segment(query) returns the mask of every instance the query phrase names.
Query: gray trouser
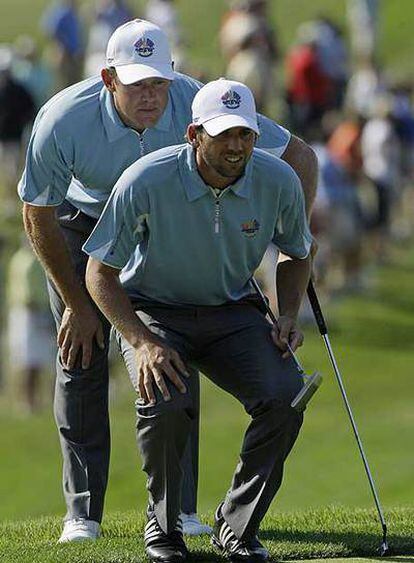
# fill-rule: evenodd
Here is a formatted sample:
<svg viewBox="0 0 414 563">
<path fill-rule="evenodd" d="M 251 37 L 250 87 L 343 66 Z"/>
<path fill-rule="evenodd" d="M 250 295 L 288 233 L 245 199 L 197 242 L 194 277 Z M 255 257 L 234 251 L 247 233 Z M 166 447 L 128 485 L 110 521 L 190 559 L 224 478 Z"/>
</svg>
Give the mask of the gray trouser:
<svg viewBox="0 0 414 563">
<path fill-rule="evenodd" d="M 283 359 L 271 338 L 271 328 L 261 311 L 251 303 L 241 303 L 216 307 L 169 307 L 154 303 L 136 303 L 137 313 L 149 329 L 179 353 L 186 364 L 194 369 L 199 369 L 216 384 L 239 400 L 252 419 L 244 437 L 239 462 L 222 509 L 224 517 L 236 535 L 243 540 L 256 534 L 261 521 L 281 484 L 284 462 L 296 439 L 304 417 L 289 406 L 303 384 L 292 359 Z M 198 399 L 193 393 L 195 385 L 190 380 L 184 379 L 188 391 L 183 395 L 167 381 L 172 400 L 166 403 L 157 389 L 157 403 L 151 407 L 140 400 L 136 401 L 137 417 L 137 439 L 143 461 L 143 468 L 148 475 L 149 512 L 155 514 L 162 529 L 167 533 L 174 529 L 180 507 L 180 483 L 182 479 L 184 454 L 189 434 L 194 422 Z M 118 337 L 130 376 L 135 388 L 137 376 L 133 350 L 125 340 Z"/>
<path fill-rule="evenodd" d="M 101 522 L 108 476 L 110 449 L 110 436 L 108 406 L 108 355 L 110 326 L 97 309 L 104 327 L 105 345 L 103 351 L 94 343 L 92 359 L 89 369 L 81 369 L 79 357 L 75 369 L 68 370 L 63 367 L 58 353 L 56 365 L 57 373 L 54 404 L 54 412 L 59 434 L 63 458 L 63 487 L 67 510 L 65 519 L 82 517 Z M 87 257 L 81 249 L 94 226 L 95 220 L 81 213 L 67 202 L 58 208 L 59 221 L 79 278 L 84 286 Z M 186 512 L 196 512 L 198 457 L 198 409 L 194 419 L 193 432 L 187 448 L 185 467 L 186 478 L 184 485 L 182 509 Z M 59 328 L 65 307 L 53 284 L 49 282 L 48 287 L 52 312 L 57 326 Z"/>
</svg>

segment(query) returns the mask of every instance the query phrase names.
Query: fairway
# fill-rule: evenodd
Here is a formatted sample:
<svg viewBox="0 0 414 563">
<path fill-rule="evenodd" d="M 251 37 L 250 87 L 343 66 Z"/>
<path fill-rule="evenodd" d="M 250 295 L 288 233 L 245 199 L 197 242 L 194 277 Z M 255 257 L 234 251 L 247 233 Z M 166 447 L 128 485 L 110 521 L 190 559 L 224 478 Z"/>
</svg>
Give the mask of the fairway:
<svg viewBox="0 0 414 563">
<path fill-rule="evenodd" d="M 414 254 L 412 250 L 398 250 L 395 254 L 393 267 L 383 268 L 375 295 L 349 298 L 326 312 L 331 329 L 331 339 L 384 509 L 411 506 L 414 497 L 412 439 L 414 420 L 412 401 L 414 386 L 409 367 L 413 364 L 414 351 L 408 343 L 414 338 L 412 277 L 414 270 Z M 309 407 L 298 443 L 288 461 L 284 484 L 272 507 L 273 513 L 289 512 L 332 505 L 367 508 L 374 507 L 371 494 L 348 419 L 321 340 L 315 328 L 309 325 L 301 358 L 308 370 L 318 369 L 324 374 L 324 383 Z M 16 417 L 2 398 L 0 419 L 3 431 L 0 443 L 1 472 L 0 489 L 0 520 L 12 520 L 48 515 L 62 515 L 63 505 L 60 489 L 60 470 L 59 447 L 51 411 L 29 420 Z M 242 434 L 247 418 L 235 401 L 204 379 L 202 398 L 202 407 L 199 504 L 201 512 L 210 513 L 226 492 L 238 455 Z M 134 394 L 130 389 L 123 369 L 120 365 L 111 390 L 111 409 L 113 450 L 106 511 L 144 510 L 146 503 L 144 478 L 136 450 L 134 432 Z"/>
<path fill-rule="evenodd" d="M 339 557 L 376 557 L 380 539 L 374 512 L 369 511 L 329 508 L 304 512 L 300 511 L 293 514 L 268 515 L 263 522 L 261 537 L 266 543 L 273 560 L 290 560 L 315 559 Z M 60 523 L 57 519 L 47 518 L 0 526 L 0 562 L 9 563 L 110 563 L 137 563 L 145 560 L 142 538 L 142 532 L 144 525 L 144 515 L 135 513 L 114 514 L 107 518 L 103 531 L 104 537 L 95 543 L 57 545 L 55 541 L 60 528 Z M 399 561 L 400 557 L 391 558 L 403 554 L 414 554 L 412 535 L 413 510 L 401 510 L 387 512 L 390 523 L 390 551 L 384 561 Z M 190 538 L 187 543 L 194 561 L 211 562 L 224 560 L 210 545 L 208 537 Z M 377 555 L 376 560 L 381 560 Z"/>
</svg>

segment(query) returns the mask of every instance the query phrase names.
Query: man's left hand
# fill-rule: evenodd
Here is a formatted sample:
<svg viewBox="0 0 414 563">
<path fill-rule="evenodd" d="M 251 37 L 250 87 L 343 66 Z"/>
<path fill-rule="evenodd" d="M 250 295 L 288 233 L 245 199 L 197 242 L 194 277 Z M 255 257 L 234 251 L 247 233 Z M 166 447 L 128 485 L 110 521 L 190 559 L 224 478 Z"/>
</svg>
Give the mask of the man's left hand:
<svg viewBox="0 0 414 563">
<path fill-rule="evenodd" d="M 296 327 L 296 320 L 291 317 L 285 316 L 280 316 L 277 323 L 273 325 L 272 332 L 272 338 L 277 347 L 283 352 L 282 357 L 286 359 L 290 357 L 290 352 L 287 348 L 288 343 L 293 353 L 294 351 L 303 344 L 304 338 L 304 334 Z"/>
</svg>

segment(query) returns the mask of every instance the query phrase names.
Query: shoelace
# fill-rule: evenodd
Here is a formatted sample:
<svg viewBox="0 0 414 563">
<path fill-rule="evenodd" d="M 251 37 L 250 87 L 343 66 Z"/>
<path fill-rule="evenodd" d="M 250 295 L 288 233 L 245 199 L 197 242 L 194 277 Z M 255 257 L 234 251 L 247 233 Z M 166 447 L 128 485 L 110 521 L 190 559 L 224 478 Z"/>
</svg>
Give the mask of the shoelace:
<svg viewBox="0 0 414 563">
<path fill-rule="evenodd" d="M 86 529 L 88 528 L 88 525 L 85 519 L 81 518 L 77 519 L 74 519 L 70 522 L 71 526 L 76 527 L 82 527 Z"/>
</svg>

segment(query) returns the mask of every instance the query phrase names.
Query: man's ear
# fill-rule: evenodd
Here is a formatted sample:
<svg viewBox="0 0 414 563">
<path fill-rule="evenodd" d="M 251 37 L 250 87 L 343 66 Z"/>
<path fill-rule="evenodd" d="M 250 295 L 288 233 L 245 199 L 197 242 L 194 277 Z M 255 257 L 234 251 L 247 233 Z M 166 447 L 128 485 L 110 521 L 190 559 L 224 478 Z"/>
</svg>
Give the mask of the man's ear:
<svg viewBox="0 0 414 563">
<path fill-rule="evenodd" d="M 188 126 L 187 130 L 187 134 L 186 136 L 189 143 L 195 148 L 199 147 L 199 142 L 197 132 L 197 126 L 192 123 Z"/>
<path fill-rule="evenodd" d="M 114 92 L 115 90 L 115 77 L 111 70 L 106 68 L 103 68 L 101 72 L 101 77 L 106 87 L 110 92 Z"/>
</svg>

